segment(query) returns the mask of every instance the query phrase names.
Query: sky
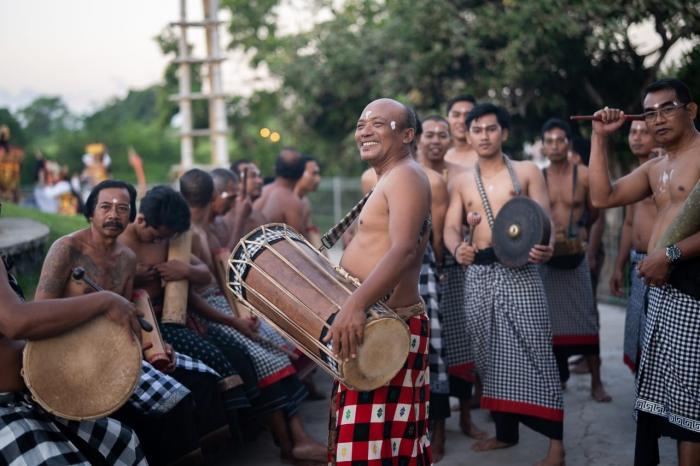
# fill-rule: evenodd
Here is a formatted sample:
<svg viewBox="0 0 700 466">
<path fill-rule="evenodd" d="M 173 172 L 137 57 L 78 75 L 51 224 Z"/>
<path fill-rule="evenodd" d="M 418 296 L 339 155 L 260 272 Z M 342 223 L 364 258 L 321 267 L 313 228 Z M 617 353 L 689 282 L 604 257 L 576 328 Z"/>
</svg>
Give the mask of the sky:
<svg viewBox="0 0 700 466">
<path fill-rule="evenodd" d="M 0 75 L 0 107 L 19 108 L 40 95 L 60 95 L 73 111 L 83 113 L 95 109 L 111 98 L 125 95 L 129 88 L 142 88 L 160 81 L 168 59 L 162 55 L 153 38 L 170 22 L 179 19 L 179 0 L 0 0 L 2 58 L 2 71 Z M 250 70 L 241 52 L 226 51 L 228 59 L 223 65 L 224 92 L 246 96 L 254 89 L 274 87 L 275 83 L 264 70 Z M 292 31 L 307 27 L 320 18 L 306 5 L 313 4 L 311 0 L 285 0 L 279 16 L 283 19 L 282 30 Z M 652 47 L 655 41 L 650 26 L 635 28 L 634 35 L 646 47 Z M 192 29 L 188 38 L 195 46 L 195 53 L 203 54 L 204 35 L 202 29 Z M 188 0 L 188 19 L 195 20 L 203 17 L 201 0 Z M 680 44 L 673 51 L 671 59 L 677 57 L 689 44 Z M 228 41 L 224 27 L 220 27 L 222 37 L 221 46 L 225 49 Z M 223 12 L 219 19 L 227 19 Z"/>
</svg>

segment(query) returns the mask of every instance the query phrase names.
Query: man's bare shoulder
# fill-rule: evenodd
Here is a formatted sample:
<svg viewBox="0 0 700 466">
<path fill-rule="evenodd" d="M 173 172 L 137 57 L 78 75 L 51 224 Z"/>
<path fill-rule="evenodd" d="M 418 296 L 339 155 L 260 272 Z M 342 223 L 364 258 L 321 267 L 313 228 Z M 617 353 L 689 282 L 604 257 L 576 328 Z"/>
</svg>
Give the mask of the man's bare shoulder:
<svg viewBox="0 0 700 466">
<path fill-rule="evenodd" d="M 121 240 L 117 240 L 116 245 L 116 252 L 121 256 L 123 260 L 130 264 L 136 264 L 137 260 L 137 257 L 134 251 L 123 242 Z"/>
<path fill-rule="evenodd" d="M 431 168 L 427 167 L 423 167 L 423 171 L 424 170 L 428 178 L 431 188 L 438 188 L 446 184 L 442 176 L 442 174 Z"/>
</svg>

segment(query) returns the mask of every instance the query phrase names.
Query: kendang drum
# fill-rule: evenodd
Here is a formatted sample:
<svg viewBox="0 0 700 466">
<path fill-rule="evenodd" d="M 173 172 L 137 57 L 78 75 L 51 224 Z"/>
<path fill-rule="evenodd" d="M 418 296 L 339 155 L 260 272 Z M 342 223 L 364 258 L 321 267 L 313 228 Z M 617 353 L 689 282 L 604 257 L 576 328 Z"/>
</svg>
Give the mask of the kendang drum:
<svg viewBox="0 0 700 466">
<path fill-rule="evenodd" d="M 107 416 L 123 405 L 131 395 L 140 377 L 142 356 L 140 344 L 130 331 L 103 316 L 99 316 L 61 335 L 45 339 L 28 341 L 24 349 L 22 376 L 35 401 L 46 410 L 62 418 L 73 420 L 90 420 Z"/>
<path fill-rule="evenodd" d="M 322 342 L 337 312 L 360 283 L 339 267 L 333 265 L 301 235 L 285 224 L 268 224 L 258 228 L 241 239 L 229 258 L 228 285 L 234 295 L 285 336 L 296 343 L 300 349 L 325 370 L 351 388 L 363 391 L 375 389 L 389 382 L 403 366 L 409 352 L 410 334 L 406 323 L 384 304 L 378 303 L 366 310 L 367 319 L 363 341 L 357 352 L 357 358 L 345 362 L 336 358 L 328 345 Z"/>
</svg>

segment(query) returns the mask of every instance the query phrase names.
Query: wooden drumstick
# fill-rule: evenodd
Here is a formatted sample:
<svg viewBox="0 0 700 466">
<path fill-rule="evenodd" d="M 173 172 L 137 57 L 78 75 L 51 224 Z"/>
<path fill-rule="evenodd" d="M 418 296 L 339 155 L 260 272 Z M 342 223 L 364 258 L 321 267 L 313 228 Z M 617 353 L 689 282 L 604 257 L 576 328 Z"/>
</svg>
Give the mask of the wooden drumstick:
<svg viewBox="0 0 700 466">
<path fill-rule="evenodd" d="M 104 289 L 96 283 L 89 278 L 86 274 L 84 268 L 80 267 L 75 267 L 72 271 L 72 278 L 76 280 L 85 282 L 88 285 L 95 291 L 104 291 Z M 136 315 L 141 327 L 144 331 L 149 332 L 153 331 L 153 326 L 149 323 L 141 316 Z"/>
<path fill-rule="evenodd" d="M 247 195 L 247 187 L 248 171 L 248 167 L 244 167 L 242 173 L 242 178 L 241 176 L 242 182 L 242 195 L 244 199 Z"/>
<path fill-rule="evenodd" d="M 602 120 L 599 116 L 597 117 L 593 115 L 572 115 L 569 120 L 576 121 L 600 121 Z M 643 114 L 632 114 L 630 115 L 624 115 L 624 119 L 627 121 L 643 121 L 645 117 Z"/>
<path fill-rule="evenodd" d="M 474 232 L 481 220 L 480 214 L 477 212 L 469 212 L 467 216 L 467 221 L 469 228 L 469 237 L 468 242 L 469 246 L 473 246 Z"/>
</svg>

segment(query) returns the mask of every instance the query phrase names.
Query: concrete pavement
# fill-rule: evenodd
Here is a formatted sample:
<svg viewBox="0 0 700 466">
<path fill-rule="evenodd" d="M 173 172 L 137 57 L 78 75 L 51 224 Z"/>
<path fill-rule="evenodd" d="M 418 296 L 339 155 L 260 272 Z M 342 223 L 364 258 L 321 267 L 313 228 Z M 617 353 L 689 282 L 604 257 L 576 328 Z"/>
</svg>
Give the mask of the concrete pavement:
<svg viewBox="0 0 700 466">
<path fill-rule="evenodd" d="M 573 375 L 564 394 L 565 408 L 565 425 L 564 437 L 568 466 L 619 466 L 632 464 L 634 448 L 635 428 L 633 413 L 634 379 L 628 368 L 622 362 L 622 336 L 624 325 L 624 310 L 618 306 L 600 305 L 602 373 L 606 388 L 613 398 L 612 403 L 600 404 L 590 399 L 589 388 L 590 377 L 586 375 Z M 523 425 L 520 429 L 520 444 L 508 449 L 482 453 L 471 452 L 470 447 L 473 441 L 462 435 L 459 430 L 457 412 L 453 412 L 447 423 L 446 455 L 439 466 L 460 466 L 464 465 L 503 466 L 529 465 L 542 458 L 546 452 L 548 440 Z M 255 442 L 248 444 L 239 451 L 230 450 L 218 458 L 217 465 L 237 464 L 241 465 L 270 466 L 279 464 L 278 451 L 267 432 L 263 432 Z M 328 400 L 303 403 L 301 413 L 302 419 L 313 437 L 322 442 L 326 441 L 328 413 Z M 668 439 L 662 439 L 660 443 L 662 464 L 676 464 L 675 453 L 675 443 Z M 482 429 L 494 434 L 494 425 L 486 412 L 478 410 L 473 412 L 474 419 Z M 331 381 L 318 370 L 316 375 L 319 386 L 329 389 Z"/>
</svg>

